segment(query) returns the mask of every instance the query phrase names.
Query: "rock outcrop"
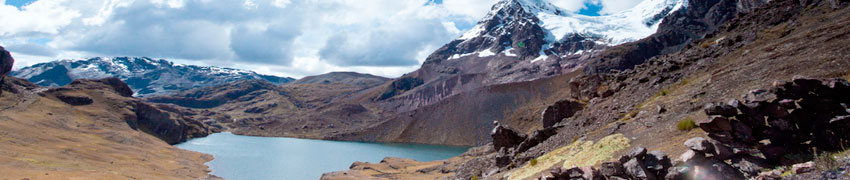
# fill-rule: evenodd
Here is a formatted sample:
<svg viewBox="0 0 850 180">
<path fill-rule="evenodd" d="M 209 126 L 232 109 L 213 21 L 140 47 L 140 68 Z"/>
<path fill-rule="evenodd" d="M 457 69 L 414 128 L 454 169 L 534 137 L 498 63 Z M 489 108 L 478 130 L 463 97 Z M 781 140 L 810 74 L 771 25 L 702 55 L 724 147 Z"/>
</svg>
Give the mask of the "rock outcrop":
<svg viewBox="0 0 850 180">
<path fill-rule="evenodd" d="M 504 148 L 509 149 L 513 148 L 517 146 L 526 139 L 526 135 L 522 133 L 508 127 L 501 125 L 497 122 L 493 122 L 495 127 L 492 132 L 491 135 L 493 139 L 493 143 L 494 149 L 498 151 Z"/>
<path fill-rule="evenodd" d="M 14 60 L 9 51 L 5 50 L 5 48 L 1 46 L 0 47 L 0 95 L 2 95 L 2 91 L 5 81 L 5 77 L 10 73 L 13 66 Z"/>
<path fill-rule="evenodd" d="M 70 105 L 75 106 L 88 105 L 93 103 L 93 101 L 91 98 L 84 96 L 63 95 L 62 95 L 60 94 L 61 95 L 56 95 L 57 98 L 62 101 Z"/>
<path fill-rule="evenodd" d="M 583 108 L 583 104 L 574 101 L 568 100 L 563 100 L 557 102 L 553 105 L 546 108 L 542 113 L 542 120 L 544 128 L 548 128 L 553 126 L 562 121 L 563 119 L 571 117 L 577 112 Z"/>
<path fill-rule="evenodd" d="M 127 108 L 121 112 L 131 112 L 128 114 L 124 114 L 123 119 L 130 128 L 150 134 L 170 144 L 176 144 L 195 137 L 202 137 L 221 130 L 221 126 L 215 122 L 205 123 L 198 119 L 191 117 L 194 113 L 185 111 L 181 109 L 162 104 L 158 106 L 132 97 L 133 92 L 127 84 L 117 78 L 107 78 L 94 80 L 82 79 L 78 79 L 65 86 L 51 89 L 38 93 L 42 97 L 53 97 L 67 104 L 74 106 L 101 106 L 105 103 L 122 108 Z"/>
<path fill-rule="evenodd" d="M 155 136 L 170 144 L 175 144 L 183 142 L 194 137 L 203 137 L 209 134 L 210 132 L 209 128 L 202 123 L 188 118 L 186 118 L 181 115 L 167 112 L 143 102 L 133 103 L 133 111 L 135 114 L 126 118 L 127 122 L 132 128 L 146 132 Z"/>
</svg>

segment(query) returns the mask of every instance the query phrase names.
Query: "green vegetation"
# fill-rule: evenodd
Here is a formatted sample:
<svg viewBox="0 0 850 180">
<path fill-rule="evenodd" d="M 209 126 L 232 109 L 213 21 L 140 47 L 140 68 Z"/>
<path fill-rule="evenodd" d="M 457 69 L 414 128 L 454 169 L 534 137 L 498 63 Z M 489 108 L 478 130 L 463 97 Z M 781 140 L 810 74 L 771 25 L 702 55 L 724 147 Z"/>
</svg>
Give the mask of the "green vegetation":
<svg viewBox="0 0 850 180">
<path fill-rule="evenodd" d="M 664 89 L 662 90 L 661 90 L 659 94 L 662 96 L 665 96 L 669 94 L 670 93 L 669 90 L 665 89 Z"/>
<path fill-rule="evenodd" d="M 699 46 L 702 48 L 707 48 L 714 45 L 715 44 L 716 44 L 713 40 L 709 39 L 710 40 L 706 40 L 700 43 Z"/>
<path fill-rule="evenodd" d="M 680 84 L 682 86 L 687 85 L 689 82 L 689 80 L 682 80 Z"/>
<path fill-rule="evenodd" d="M 525 46 L 524 42 L 519 42 L 518 45 L 519 47 L 524 48 Z"/>
<path fill-rule="evenodd" d="M 687 117 L 679 121 L 677 128 L 680 131 L 688 131 L 697 127 L 694 120 L 690 117 Z"/>
<path fill-rule="evenodd" d="M 529 163 L 530 166 L 534 166 L 538 163 L 537 159 L 532 159 Z"/>
<path fill-rule="evenodd" d="M 471 178 L 471 180 L 477 180 L 480 178 L 476 175 L 473 175 Z"/>
</svg>

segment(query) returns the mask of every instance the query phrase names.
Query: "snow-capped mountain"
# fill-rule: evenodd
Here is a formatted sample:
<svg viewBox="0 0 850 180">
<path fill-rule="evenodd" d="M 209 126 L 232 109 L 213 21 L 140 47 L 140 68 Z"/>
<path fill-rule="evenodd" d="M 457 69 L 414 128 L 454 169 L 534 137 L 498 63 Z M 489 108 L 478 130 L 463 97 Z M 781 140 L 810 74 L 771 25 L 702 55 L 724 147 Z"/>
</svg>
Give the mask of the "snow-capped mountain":
<svg viewBox="0 0 850 180">
<path fill-rule="evenodd" d="M 641 39 L 655 33 L 662 19 L 673 12 L 686 6 L 685 0 L 645 0 L 633 8 L 614 14 L 599 16 L 587 16 L 567 11 L 545 0 L 502 0 L 493 6 L 490 12 L 475 26 L 459 38 L 447 45 L 447 50 L 429 58 L 429 61 L 439 61 L 455 59 L 476 54 L 480 56 L 492 56 L 500 53 L 526 60 L 542 60 L 550 56 L 560 57 L 578 54 Z"/>
<path fill-rule="evenodd" d="M 38 64 L 20 69 L 11 73 L 12 76 L 23 78 L 42 86 L 60 86 L 68 84 L 75 79 L 93 79 L 109 77 L 118 77 L 127 83 L 135 92 L 134 96 L 141 97 L 155 95 L 171 94 L 184 90 L 223 84 L 241 80 L 261 79 L 277 84 L 287 83 L 294 80 L 293 78 L 264 75 L 245 70 L 207 66 L 184 65 L 176 64 L 162 59 L 156 60 L 145 57 L 127 57 L 105 58 L 98 57 L 82 60 L 61 60 Z"/>
</svg>

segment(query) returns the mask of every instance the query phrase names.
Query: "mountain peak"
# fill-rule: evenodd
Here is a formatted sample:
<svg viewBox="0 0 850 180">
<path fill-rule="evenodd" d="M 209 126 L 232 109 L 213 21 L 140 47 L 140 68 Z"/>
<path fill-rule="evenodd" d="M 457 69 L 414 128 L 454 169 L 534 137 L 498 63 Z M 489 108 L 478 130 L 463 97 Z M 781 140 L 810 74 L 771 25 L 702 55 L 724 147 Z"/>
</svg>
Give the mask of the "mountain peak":
<svg viewBox="0 0 850 180">
<path fill-rule="evenodd" d="M 567 55 L 593 51 L 595 47 L 607 47 L 637 40 L 648 36 L 655 32 L 660 21 L 669 14 L 685 6 L 684 0 L 645 0 L 633 8 L 618 13 L 600 16 L 587 16 L 568 11 L 545 0 L 502 0 L 493 5 L 489 13 L 475 26 L 447 46 L 454 46 L 438 50 L 437 56 L 429 57 L 432 62 L 437 61 L 450 60 L 474 54 L 481 56 L 489 56 L 499 54 L 517 57 L 524 60 L 529 59 L 539 60 L 554 55 L 559 57 Z"/>
<path fill-rule="evenodd" d="M 277 84 L 282 84 L 295 80 L 291 78 L 259 74 L 252 71 L 211 66 L 181 65 L 162 59 L 158 60 L 146 57 L 95 57 L 86 59 L 67 59 L 37 64 L 12 72 L 12 76 L 27 79 L 36 84 L 43 86 L 61 86 L 70 83 L 76 79 L 98 79 L 110 77 L 115 77 L 124 81 L 136 92 L 136 96 L 162 95 L 189 89 L 223 84 L 240 80 L 262 80 Z"/>
</svg>

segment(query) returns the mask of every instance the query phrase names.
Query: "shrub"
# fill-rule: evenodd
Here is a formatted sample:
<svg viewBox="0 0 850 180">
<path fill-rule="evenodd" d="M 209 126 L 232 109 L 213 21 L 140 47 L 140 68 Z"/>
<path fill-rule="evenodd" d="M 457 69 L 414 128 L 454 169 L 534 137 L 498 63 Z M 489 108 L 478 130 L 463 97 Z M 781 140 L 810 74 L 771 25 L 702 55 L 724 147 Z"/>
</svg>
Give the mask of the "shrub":
<svg viewBox="0 0 850 180">
<path fill-rule="evenodd" d="M 669 94 L 670 93 L 669 90 L 665 89 L 663 90 L 661 90 L 660 94 L 661 96 L 665 96 Z"/>
<path fill-rule="evenodd" d="M 538 162 L 538 160 L 536 159 L 532 159 L 532 161 L 531 159 L 529 163 L 530 165 L 531 166 L 535 166 Z"/>
<path fill-rule="evenodd" d="M 480 178 L 476 175 L 473 175 L 471 178 L 471 180 L 477 180 Z"/>
<path fill-rule="evenodd" d="M 714 45 L 715 43 L 715 41 L 708 39 L 710 40 L 706 40 L 700 43 L 699 46 L 702 48 L 707 48 Z"/>
<path fill-rule="evenodd" d="M 679 121 L 677 128 L 680 131 L 687 131 L 696 128 L 696 126 L 695 122 L 692 118 L 688 117 L 684 119 Z"/>
<path fill-rule="evenodd" d="M 683 86 L 688 84 L 689 82 L 689 80 L 682 80 L 680 84 L 681 85 Z"/>
</svg>

